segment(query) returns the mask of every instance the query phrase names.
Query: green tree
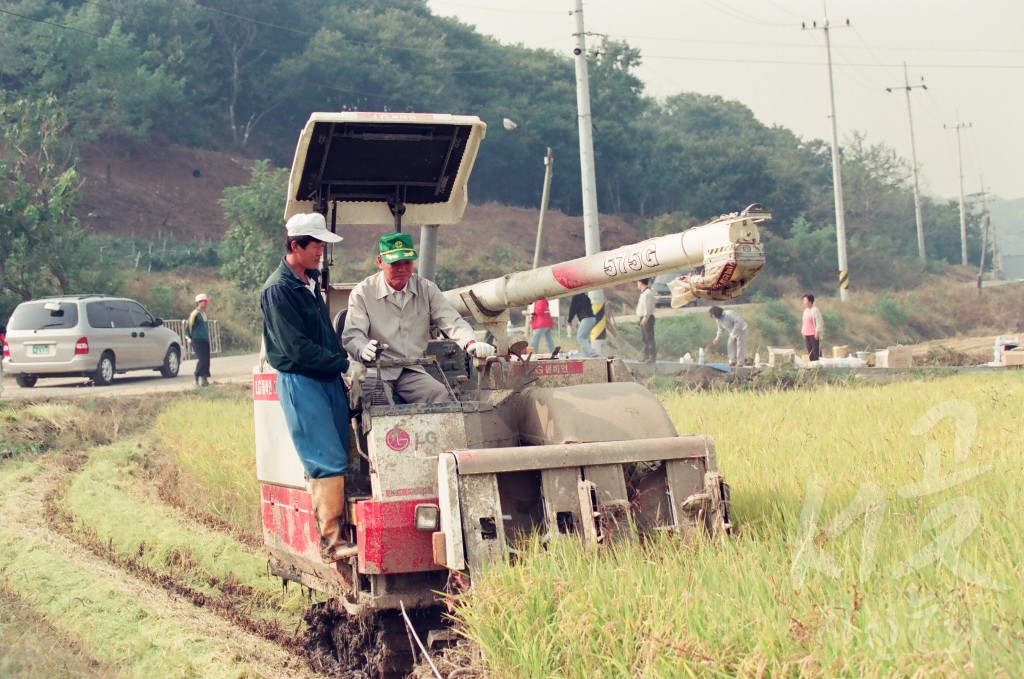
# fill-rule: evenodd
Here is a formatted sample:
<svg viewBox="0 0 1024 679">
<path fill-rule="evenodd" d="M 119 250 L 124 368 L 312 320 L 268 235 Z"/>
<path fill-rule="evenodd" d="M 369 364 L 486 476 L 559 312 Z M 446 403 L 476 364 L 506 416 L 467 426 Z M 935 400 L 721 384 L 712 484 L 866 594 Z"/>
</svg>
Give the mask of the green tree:
<svg viewBox="0 0 1024 679">
<path fill-rule="evenodd" d="M 79 287 L 86 279 L 83 269 L 87 258 L 82 249 L 86 233 L 72 213 L 78 200 L 78 175 L 64 145 L 67 137 L 68 122 L 53 97 L 38 101 L 19 99 L 10 100 L 0 96 L 0 214 L 0 290 L 25 300 L 51 293 L 67 294 L 80 291 Z"/>
<path fill-rule="evenodd" d="M 720 97 L 685 93 L 670 97 L 645 118 L 638 134 L 631 142 L 634 149 L 635 205 L 643 216 L 675 211 L 694 216 L 702 221 L 756 202 L 763 204 L 772 211 L 777 221 L 787 224 L 801 213 L 806 205 L 802 199 L 814 193 L 820 178 L 817 169 L 819 163 L 812 149 L 801 148 L 795 136 L 782 129 L 769 129 L 757 121 L 751 110 L 735 101 L 726 101 Z"/>
<path fill-rule="evenodd" d="M 109 8 L 91 4 L 73 8 L 60 15 L 58 4 L 37 2 L 22 2 L 23 11 L 46 18 L 34 22 L 20 17 L 4 16 L 4 38 L 1 49 L 0 83 L 30 99 L 55 96 L 70 123 L 68 129 L 81 144 L 96 141 L 141 143 L 149 139 L 152 126 L 171 128 L 185 101 L 183 79 L 169 74 L 159 55 L 145 50 L 133 35 L 123 29 L 121 22 Z"/>
<path fill-rule="evenodd" d="M 249 184 L 226 189 L 220 202 L 230 226 L 221 245 L 222 275 L 242 292 L 255 294 L 283 255 L 284 249 L 284 234 L 282 222 L 285 199 L 286 170 L 273 167 L 268 159 L 255 163 Z"/>
<path fill-rule="evenodd" d="M 642 62 L 640 51 L 624 42 L 604 38 L 590 56 L 588 69 L 594 118 L 594 153 L 598 179 L 599 199 L 605 210 L 613 212 L 632 211 L 638 172 L 646 160 L 636 153 L 635 145 L 641 122 L 654 102 L 643 95 L 644 85 L 634 72 Z"/>
</svg>

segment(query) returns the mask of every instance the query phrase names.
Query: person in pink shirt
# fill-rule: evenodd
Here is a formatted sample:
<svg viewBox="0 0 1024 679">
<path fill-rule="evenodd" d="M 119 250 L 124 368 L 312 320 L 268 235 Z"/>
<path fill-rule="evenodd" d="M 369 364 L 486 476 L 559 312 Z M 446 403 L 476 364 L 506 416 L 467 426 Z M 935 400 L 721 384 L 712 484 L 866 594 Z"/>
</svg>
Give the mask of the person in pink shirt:
<svg viewBox="0 0 1024 679">
<path fill-rule="evenodd" d="M 803 298 L 805 306 L 802 316 L 802 333 L 809 360 L 816 361 L 820 359 L 820 344 L 824 326 L 823 318 L 820 311 L 814 304 L 815 298 L 813 294 L 806 294 Z"/>
</svg>

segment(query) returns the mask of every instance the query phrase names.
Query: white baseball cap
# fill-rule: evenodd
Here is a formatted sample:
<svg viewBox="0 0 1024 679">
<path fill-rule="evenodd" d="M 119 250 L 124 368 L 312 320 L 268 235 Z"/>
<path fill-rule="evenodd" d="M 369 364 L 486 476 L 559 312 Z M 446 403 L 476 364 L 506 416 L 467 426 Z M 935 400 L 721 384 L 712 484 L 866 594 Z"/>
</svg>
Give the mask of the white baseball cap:
<svg viewBox="0 0 1024 679">
<path fill-rule="evenodd" d="M 207 301 L 211 298 L 205 293 L 200 293 L 195 296 L 195 302 L 198 303 L 202 301 Z"/>
<path fill-rule="evenodd" d="M 287 234 L 289 237 L 310 236 L 322 242 L 336 243 L 341 241 L 342 237 L 327 230 L 325 217 L 321 214 L 314 212 L 294 215 L 286 221 Z"/>
</svg>

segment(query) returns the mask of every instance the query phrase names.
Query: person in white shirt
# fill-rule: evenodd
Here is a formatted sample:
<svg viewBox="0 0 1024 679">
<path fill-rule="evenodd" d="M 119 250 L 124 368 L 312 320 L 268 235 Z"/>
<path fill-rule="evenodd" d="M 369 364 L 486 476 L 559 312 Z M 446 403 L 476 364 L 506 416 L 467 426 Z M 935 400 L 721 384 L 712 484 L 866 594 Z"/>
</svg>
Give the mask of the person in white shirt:
<svg viewBox="0 0 1024 679">
<path fill-rule="evenodd" d="M 636 312 L 643 342 L 643 363 L 652 363 L 656 362 L 656 345 L 654 332 L 655 320 L 655 303 L 652 291 L 650 287 L 651 278 L 646 278 L 636 281 L 637 287 L 641 294 L 638 301 Z"/>
<path fill-rule="evenodd" d="M 711 344 L 716 346 L 723 332 L 728 332 L 727 349 L 730 367 L 743 363 L 745 339 L 748 325 L 739 315 L 732 311 L 723 309 L 718 306 L 710 306 L 709 315 L 717 321 L 717 333 Z"/>
<path fill-rule="evenodd" d="M 350 295 L 342 342 L 349 354 L 369 366 L 364 392 L 372 390 L 377 379 L 382 381 L 389 401 L 393 402 L 396 394 L 406 403 L 437 403 L 451 400 L 451 395 L 443 384 L 428 374 L 422 365 L 381 367 L 379 376 L 372 367 L 376 359 L 414 360 L 423 356 L 429 342 L 431 324 L 476 358 L 486 358 L 495 355 L 495 348 L 489 344 L 477 341 L 473 329 L 448 302 L 436 284 L 413 273 L 413 262 L 418 256 L 409 233 L 393 232 L 379 238 L 377 263 L 380 270 L 357 284 Z"/>
</svg>

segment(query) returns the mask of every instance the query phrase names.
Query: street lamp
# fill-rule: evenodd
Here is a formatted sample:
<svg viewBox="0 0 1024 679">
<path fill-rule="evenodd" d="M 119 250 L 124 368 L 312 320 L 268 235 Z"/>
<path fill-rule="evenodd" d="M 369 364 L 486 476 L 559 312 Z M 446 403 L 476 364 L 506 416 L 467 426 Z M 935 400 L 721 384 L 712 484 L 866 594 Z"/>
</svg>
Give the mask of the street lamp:
<svg viewBox="0 0 1024 679">
<path fill-rule="evenodd" d="M 526 128 L 519 128 L 518 124 L 509 118 L 503 118 L 503 127 L 510 132 L 518 129 L 528 136 L 546 147 L 546 155 L 544 160 L 545 168 L 545 173 L 539 217 L 537 230 L 533 266 L 534 270 L 539 267 L 542 239 L 544 220 L 548 205 L 553 168 L 553 150 Z"/>
</svg>

